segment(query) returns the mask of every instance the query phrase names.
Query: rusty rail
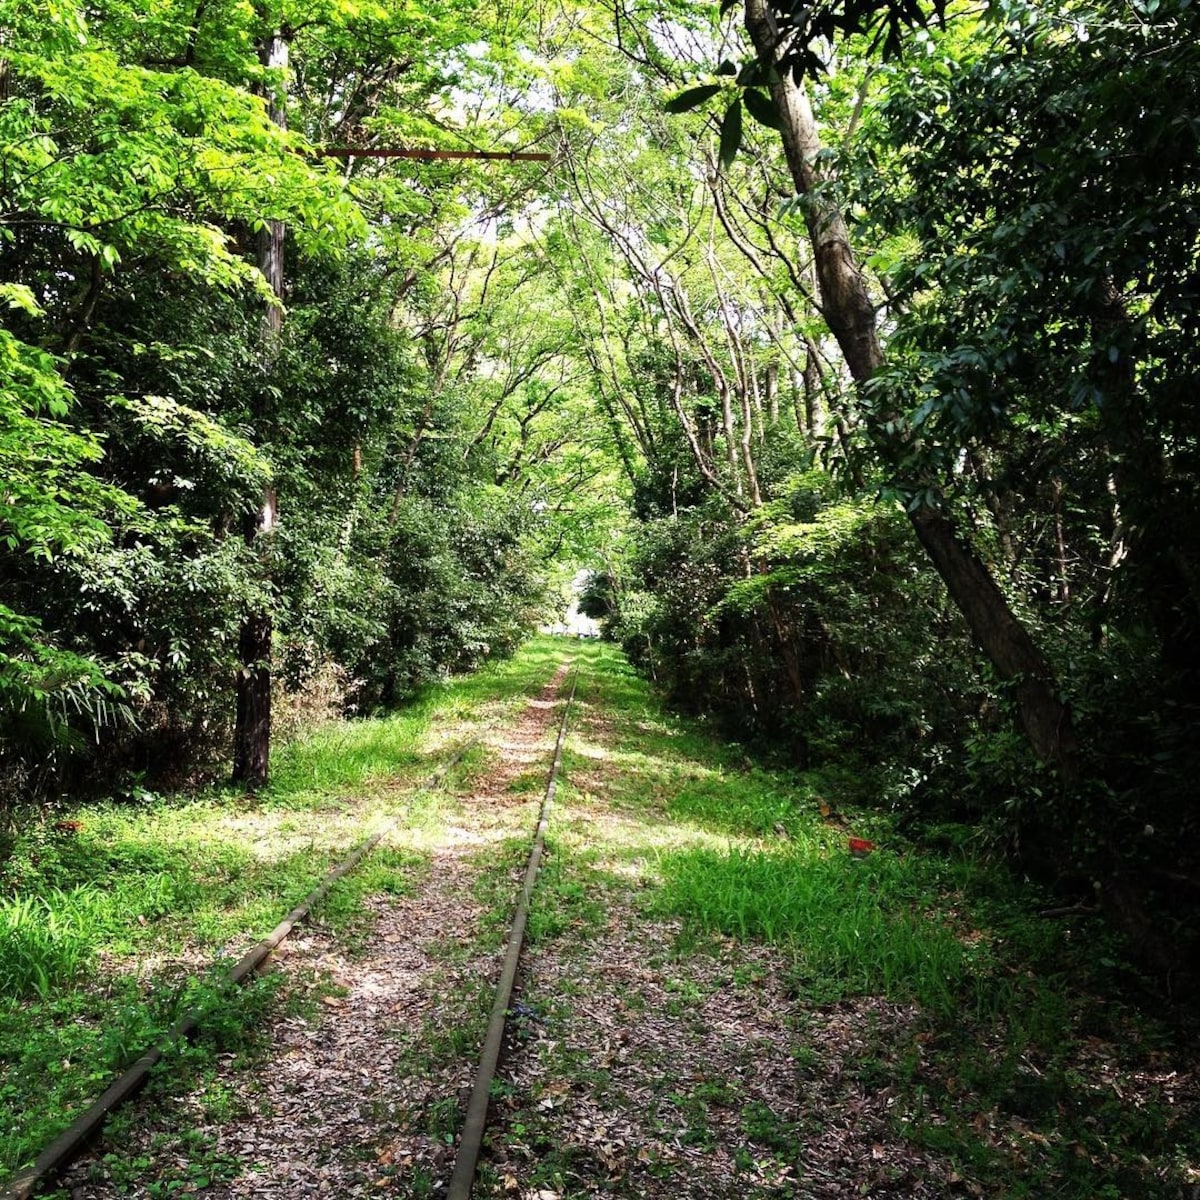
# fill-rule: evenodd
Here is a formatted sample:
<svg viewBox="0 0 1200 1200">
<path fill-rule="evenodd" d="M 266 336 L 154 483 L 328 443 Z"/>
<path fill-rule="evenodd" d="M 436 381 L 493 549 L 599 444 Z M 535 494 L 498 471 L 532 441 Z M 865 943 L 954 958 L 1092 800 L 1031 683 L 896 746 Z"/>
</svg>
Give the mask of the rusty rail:
<svg viewBox="0 0 1200 1200">
<path fill-rule="evenodd" d="M 556 791 L 570 713 L 578 681 L 578 668 L 576 668 L 559 728 L 554 756 L 524 877 L 522 890 L 512 922 L 504 961 L 478 1068 L 469 1101 L 454 1167 L 445 1200 L 469 1200 L 474 1183 L 485 1130 L 491 1086 L 499 1061 L 505 1034 L 509 1007 L 518 969 L 530 904 L 543 853 L 549 813 Z"/>
<path fill-rule="evenodd" d="M 0 1193 L 0 1200 L 30 1200 L 40 1184 L 61 1172 L 99 1131 L 108 1117 L 142 1089 L 154 1067 L 174 1045 L 195 1033 L 204 1020 L 205 1012 L 197 1010 L 186 1014 L 109 1085 L 107 1089 L 39 1154 L 33 1164 L 11 1178 Z M 391 818 L 373 834 L 362 840 L 344 860 L 331 869 L 319 885 L 233 967 L 221 981 L 222 986 L 235 986 L 243 983 L 327 894 L 336 882 L 351 871 L 394 825 L 397 818 Z M 437 784 L 477 743 L 472 740 L 417 786 L 427 789 Z"/>
</svg>

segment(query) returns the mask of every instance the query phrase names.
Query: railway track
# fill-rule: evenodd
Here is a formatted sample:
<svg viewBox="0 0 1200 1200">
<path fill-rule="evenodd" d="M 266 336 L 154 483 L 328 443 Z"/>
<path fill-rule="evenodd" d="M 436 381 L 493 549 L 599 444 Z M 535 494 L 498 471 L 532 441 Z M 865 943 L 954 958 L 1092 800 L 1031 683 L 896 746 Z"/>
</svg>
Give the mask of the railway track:
<svg viewBox="0 0 1200 1200">
<path fill-rule="evenodd" d="M 523 880 L 522 889 L 512 922 L 503 965 L 481 1056 L 468 1105 L 455 1163 L 447 1193 L 447 1200 L 469 1200 L 476 1173 L 485 1130 L 490 1093 L 506 1032 L 509 1007 L 515 983 L 531 899 L 544 849 L 544 841 L 550 807 L 554 799 L 571 709 L 578 681 L 578 670 L 573 675 L 556 742 L 554 755 Z"/>
<path fill-rule="evenodd" d="M 519 895 L 515 907 L 487 1031 L 478 1062 L 446 1200 L 468 1200 L 472 1190 L 487 1122 L 488 1098 L 506 1036 L 508 1014 L 517 977 L 529 909 L 543 853 L 549 811 L 553 803 L 578 679 L 578 667 L 571 675 L 543 796 Z M 152 1071 L 173 1046 L 195 1035 L 203 1026 L 205 1013 L 192 1011 L 178 1020 L 158 1042 L 151 1046 L 25 1168 L 0 1188 L 0 1200 L 27 1200 L 58 1177 L 96 1138 L 108 1118 L 141 1091 Z M 222 986 L 236 987 L 250 978 L 342 877 L 351 873 L 398 822 L 399 816 L 391 818 L 357 844 L 348 856 L 332 868 L 318 886 L 222 978 Z M 438 786 L 461 760 L 483 740 L 482 735 L 464 744 L 413 790 L 418 791 Z"/>
</svg>

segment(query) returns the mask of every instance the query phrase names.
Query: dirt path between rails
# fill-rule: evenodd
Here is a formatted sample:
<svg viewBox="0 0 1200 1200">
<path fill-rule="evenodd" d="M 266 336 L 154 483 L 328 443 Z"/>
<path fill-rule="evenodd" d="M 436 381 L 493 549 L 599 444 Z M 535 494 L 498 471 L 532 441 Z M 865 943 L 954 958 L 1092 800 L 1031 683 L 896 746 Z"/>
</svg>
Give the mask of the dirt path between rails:
<svg viewBox="0 0 1200 1200">
<path fill-rule="evenodd" d="M 435 1193 L 448 1166 L 461 1095 L 470 1084 L 489 997 L 500 963 L 500 938 L 479 927 L 490 906 L 476 895 L 480 877 L 507 839 L 527 841 L 533 830 L 561 713 L 568 667 L 564 664 L 517 717 L 486 735 L 486 765 L 425 826 L 394 831 L 387 842 L 428 851 L 428 865 L 410 896 L 373 896 L 368 902 L 374 917 L 369 943 L 360 955 L 350 953 L 318 927 L 297 930 L 276 959 L 294 992 L 305 992 L 316 978 L 327 983 L 317 1014 L 285 1017 L 273 1031 L 267 1062 L 258 1072 L 224 1069 L 194 1094 L 153 1107 L 145 1103 L 68 1172 L 58 1194 L 81 1200 L 193 1194 L 217 1198 L 358 1197 Z"/>
</svg>

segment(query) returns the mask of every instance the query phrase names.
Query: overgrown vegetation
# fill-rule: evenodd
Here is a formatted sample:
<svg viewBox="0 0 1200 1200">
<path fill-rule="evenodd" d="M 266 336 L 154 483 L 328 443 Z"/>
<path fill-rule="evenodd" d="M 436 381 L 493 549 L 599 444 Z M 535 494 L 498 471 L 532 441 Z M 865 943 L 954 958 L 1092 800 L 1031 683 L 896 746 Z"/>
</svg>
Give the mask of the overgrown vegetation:
<svg viewBox="0 0 1200 1200">
<path fill-rule="evenodd" d="M 801 969 L 837 990 L 901 978 L 932 1012 L 962 1005 L 980 1021 L 1006 1004 L 999 942 L 967 940 L 955 902 L 987 852 L 1049 889 L 1040 906 L 1084 912 L 1181 1012 L 1200 987 L 1200 839 L 1192 783 L 1200 769 L 1200 442 L 1194 404 L 1198 346 L 1200 8 L 1189 0 L 999 0 L 981 10 L 875 0 L 802 7 L 779 3 L 531 6 L 179 2 L 0 0 L 0 872 L 0 993 L 33 1011 L 113 956 L 181 951 L 179 928 L 213 945 L 311 877 L 353 819 L 339 789 L 365 790 L 383 811 L 383 777 L 413 778 L 438 681 L 511 653 L 585 568 L 581 605 L 672 704 L 732 740 L 764 768 L 736 797 L 703 772 L 672 792 L 670 813 L 760 844 L 673 850 L 665 895 L 702 928 L 806 943 Z M 797 818 L 793 786 L 821 811 L 856 805 L 865 835 L 904 839 L 904 857 L 835 868 L 825 830 Z M 251 841 L 263 813 L 282 840 L 264 859 Z M 195 799 L 231 767 L 242 794 Z M 931 913 L 943 913 L 950 941 L 922 943 Z M 782 764 L 802 774 L 783 787 L 765 772 Z M 833 905 L 859 932 L 819 919 Z M 224 823 L 218 844 L 189 840 Z"/>
<path fill-rule="evenodd" d="M 121 1070 L 183 1013 L 196 1006 L 221 1014 L 194 1054 L 198 1070 L 218 1051 L 236 1044 L 252 1049 L 273 990 L 269 977 L 245 993 L 217 987 L 220 977 L 291 909 L 352 846 L 390 817 L 419 830 L 424 815 L 419 783 L 470 737 L 512 710 L 546 681 L 557 650 L 541 642 L 514 661 L 432 688 L 404 714 L 313 730 L 288 746 L 271 790 L 251 806 L 232 789 L 191 798 L 144 795 L 137 804 L 84 805 L 21 832 L 4 867 L 0 920 L 0 1119 L 9 1131 L 0 1165 L 4 1174 L 24 1164 Z M 393 840 L 338 884 L 313 918 L 351 940 L 363 921 L 362 896 L 408 891 L 423 870 L 424 854 Z"/>
<path fill-rule="evenodd" d="M 861 793 L 851 796 L 822 773 L 755 768 L 694 725 L 669 716 L 612 650 L 598 647 L 583 651 L 588 664 L 559 812 L 554 816 L 555 874 L 540 883 L 537 902 L 558 913 L 573 903 L 576 919 L 558 919 L 549 936 L 586 963 L 603 928 L 587 919 L 587 905 L 602 896 L 639 906 L 645 920 L 684 919 L 674 950 L 680 964 L 712 954 L 711 978 L 677 985 L 681 1019 L 713 990 L 728 987 L 734 944 L 769 943 L 788 965 L 800 1091 L 832 1121 L 835 1094 L 888 1094 L 893 1128 L 909 1144 L 947 1156 L 970 1194 L 1174 1197 L 1193 1181 L 1197 1152 L 1190 1085 L 1172 1099 L 1167 1081 L 1190 1061 L 1194 1032 L 1181 1032 L 1169 1010 L 1150 1001 L 1146 981 L 1127 967 L 1127 950 L 1103 923 L 1086 915 L 1040 915 L 1052 906 L 1047 894 L 987 856 L 965 827 L 940 853 L 921 848 Z M 785 1162 L 804 1161 L 805 1130 L 750 1109 L 745 1119 L 752 1138 L 783 1147 Z M 835 1063 L 824 1059 L 817 1028 L 836 1017 L 854 1030 L 853 1051 Z M 703 1146 L 703 1110 L 737 1103 L 726 1080 L 725 1099 L 706 1093 L 689 1125 Z M 568 994 L 554 999 L 567 1030 L 576 999 L 593 1014 L 595 999 Z M 580 1082 L 593 1064 L 564 1057 L 557 1068 Z M 848 839 L 867 833 L 874 847 L 863 858 L 850 853 Z M 904 1022 L 873 1026 L 880 1000 Z M 536 1096 L 520 1119 L 538 1121 Z M 546 1054 L 568 1055 L 551 1037 Z"/>
<path fill-rule="evenodd" d="M 1194 128 L 1172 90 L 1198 70 L 1193 6 L 1008 3 L 904 33 L 922 10 L 887 7 L 904 56 L 886 58 L 852 35 L 823 48 L 804 43 L 804 13 L 762 0 L 750 0 L 717 35 L 698 20 L 687 50 L 673 47 L 679 90 L 645 139 L 631 145 L 615 112 L 570 165 L 572 269 L 589 281 L 581 303 L 632 490 L 632 526 L 592 577 L 582 604 L 682 709 L 712 714 L 732 737 L 754 740 L 802 765 L 856 773 L 873 802 L 903 813 L 911 830 L 969 823 L 1069 900 L 1100 903 L 1178 998 L 1194 994 L 1200 944 L 1194 807 L 1183 782 L 1196 773 L 1196 657 L 1200 628 L 1191 533 L 1196 520 L 1196 421 L 1178 405 L 1194 374 L 1196 212 Z M 643 82 L 638 67 L 616 55 L 607 66 L 627 91 Z M 659 44 L 652 23 L 641 30 L 641 53 Z M 852 20 L 848 4 L 813 21 Z M 689 140 L 720 124 L 718 144 Z"/>
<path fill-rule="evenodd" d="M 589 5 L 518 19 L 458 4 L 422 21 L 399 12 L 207 5 L 202 21 L 170 4 L 148 31 L 133 4 L 58 5 L 45 23 L 4 7 L 0 284 L 9 315 L 3 337 L 5 642 L 0 663 L 0 798 L 8 812 L 20 798 L 193 781 L 228 761 L 253 789 L 266 780 L 270 689 L 346 713 L 386 711 L 438 676 L 510 651 L 542 612 L 553 574 L 595 567 L 586 606 L 676 702 L 805 765 L 857 772 L 916 826 L 970 821 L 1068 895 L 1099 897 L 1177 991 L 1190 986 L 1200 899 L 1188 779 L 1195 773 L 1197 448 L 1193 410 L 1196 133 L 1184 100 L 1198 68 L 1193 5 L 1010 2 L 978 14 L 865 0 L 809 15 L 751 0 L 724 13 L 684 7 L 619 23 Z M 550 164 L 314 157 L 327 143 L 550 146 Z"/>
<path fill-rule="evenodd" d="M 498 249 L 461 236 L 470 214 L 484 224 L 532 185 L 518 167 L 500 180 L 474 169 L 359 172 L 344 179 L 305 151 L 334 134 L 349 141 L 384 122 L 395 140 L 427 133 L 426 106 L 450 101 L 449 65 L 481 31 L 469 12 L 395 24 L 385 8 L 298 18 L 292 60 L 303 83 L 264 70 L 259 52 L 284 16 L 228 3 L 207 10 L 197 25 L 184 7 L 167 7 L 149 30 L 134 5 L 56 5 L 44 21 L 11 2 L 0 7 L 0 146 L 6 178 L 0 210 L 2 469 L 0 536 L 5 582 L 0 673 L 0 815 L 23 799 L 195 782 L 227 767 L 236 712 L 263 765 L 246 782 L 261 788 L 269 739 L 268 690 L 237 710 L 233 694 L 274 681 L 278 701 L 314 688 L 341 713 L 377 713 L 415 696 L 427 682 L 511 652 L 543 608 L 548 574 L 537 547 L 549 521 L 525 490 L 552 501 L 529 428 L 497 418 L 494 364 L 506 333 L 482 307 L 520 275 Z M 286 243 L 286 283 L 272 293 L 261 272 L 260 231 L 278 231 Z M 414 36 L 423 48 L 396 96 L 377 90 Z M 278 88 L 290 95 L 290 134 L 280 128 L 264 100 Z M 497 397 L 517 404 L 535 384 L 521 373 Z M 341 113 L 332 97 L 362 90 L 376 99 Z M 552 331 L 541 361 L 554 357 Z"/>
</svg>

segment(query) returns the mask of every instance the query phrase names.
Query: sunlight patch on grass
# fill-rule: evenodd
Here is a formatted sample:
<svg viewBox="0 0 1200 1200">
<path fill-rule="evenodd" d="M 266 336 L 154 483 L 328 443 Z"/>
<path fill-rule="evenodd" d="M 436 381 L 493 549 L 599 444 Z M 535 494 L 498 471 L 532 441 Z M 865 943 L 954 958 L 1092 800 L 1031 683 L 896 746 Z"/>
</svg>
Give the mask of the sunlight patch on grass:
<svg viewBox="0 0 1200 1200">
<path fill-rule="evenodd" d="M 312 919 L 349 935 L 366 919 L 362 899 L 373 893 L 403 894 L 448 840 L 442 825 L 461 803 L 439 791 L 417 788 L 448 753 L 512 713 L 549 680 L 565 650 L 542 639 L 510 661 L 431 689 L 412 706 L 392 716 L 313 728 L 279 750 L 273 761 L 273 783 L 253 800 L 229 788 L 194 797 L 155 798 L 137 805 L 108 804 L 61 812 L 56 825 L 32 823 L 20 831 L 0 879 L 0 1056 L 8 1066 L 0 1085 L 0 1126 L 10 1132 L 0 1153 L 0 1176 L 21 1166 L 70 1119 L 71 1113 L 176 1016 L 189 991 L 188 977 L 226 971 L 236 957 L 268 932 L 356 844 L 393 816 L 400 823 L 354 873 L 337 883 Z M 487 757 L 482 748 L 446 777 L 452 785 Z M 484 826 L 463 853 L 491 847 L 499 837 Z"/>
<path fill-rule="evenodd" d="M 721 852 L 730 846 L 730 838 L 698 827 L 648 819 L 646 815 L 614 810 L 606 805 L 591 803 L 593 797 L 586 793 L 570 792 L 564 799 L 560 793 L 560 806 L 554 817 L 554 824 L 563 843 L 569 846 L 594 849 L 612 869 L 622 869 L 634 858 L 652 866 L 663 852 L 689 848 L 706 848 Z"/>
<path fill-rule="evenodd" d="M 565 648 L 550 638 L 533 639 L 515 658 L 491 664 L 471 675 L 453 677 L 430 687 L 400 712 L 382 717 L 326 724 L 307 731 L 279 750 L 273 757 L 271 795 L 278 803 L 309 804 L 332 791 L 366 789 L 382 781 L 412 783 L 427 775 L 448 755 L 524 705 L 530 695 L 546 683 L 563 658 Z"/>
<path fill-rule="evenodd" d="M 612 757 L 612 751 L 602 745 L 587 743 L 579 739 L 574 739 L 571 747 L 572 753 L 589 760 L 596 761 L 605 761 Z"/>
</svg>

